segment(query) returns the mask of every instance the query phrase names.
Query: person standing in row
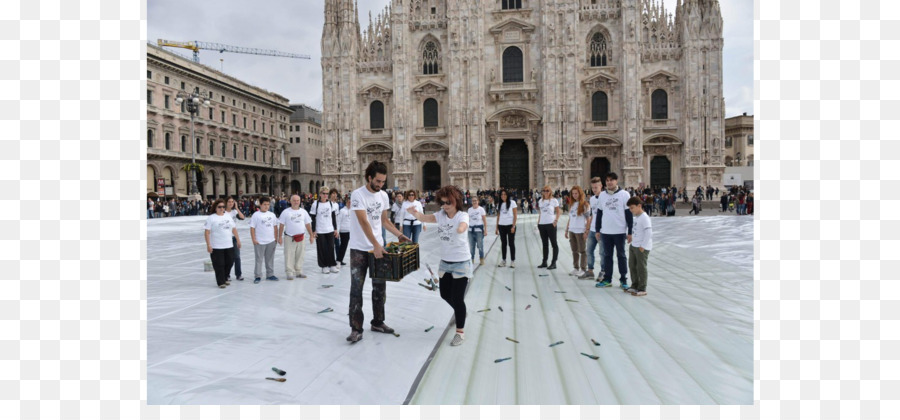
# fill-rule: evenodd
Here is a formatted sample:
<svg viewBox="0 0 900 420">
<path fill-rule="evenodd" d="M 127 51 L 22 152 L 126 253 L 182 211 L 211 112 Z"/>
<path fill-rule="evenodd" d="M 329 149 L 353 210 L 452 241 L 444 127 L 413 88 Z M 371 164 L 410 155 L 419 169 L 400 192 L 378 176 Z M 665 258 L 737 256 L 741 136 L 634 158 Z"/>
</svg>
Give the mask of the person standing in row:
<svg viewBox="0 0 900 420">
<path fill-rule="evenodd" d="M 511 199 L 508 193 L 505 189 L 501 189 L 499 195 L 501 203 L 497 215 L 497 224 L 495 230 L 495 235 L 499 234 L 501 241 L 502 260 L 497 267 L 506 267 L 507 243 L 509 246 L 511 261 L 510 268 L 515 268 L 515 236 L 517 221 L 517 207 L 515 200 Z"/>
<path fill-rule="evenodd" d="M 329 198 L 332 205 L 338 209 L 338 213 L 334 215 L 336 220 L 339 214 L 341 204 L 338 189 L 332 188 L 329 192 Z M 341 238 L 339 234 L 335 237 L 334 251 L 335 257 L 335 261 L 341 261 L 338 257 L 339 251 L 340 246 L 341 248 L 342 242 Z M 339 223 L 335 224 L 339 226 Z"/>
<path fill-rule="evenodd" d="M 223 289 L 231 283 L 227 278 L 234 260 L 234 246 L 239 248 L 241 244 L 238 238 L 235 246 L 232 242 L 232 238 L 237 238 L 237 232 L 234 221 L 231 217 L 225 213 L 225 202 L 221 199 L 217 199 L 212 206 L 215 212 L 209 215 L 206 221 L 204 234 L 207 247 L 215 273 L 216 280 L 218 287 Z"/>
<path fill-rule="evenodd" d="M 603 249 L 596 235 L 596 225 L 594 221 L 598 213 L 599 207 L 599 196 L 603 189 L 602 179 L 599 177 L 593 177 L 590 182 L 591 190 L 593 194 L 589 200 L 591 212 L 586 221 L 590 226 L 586 243 L 587 263 L 587 271 L 582 275 L 578 279 L 589 280 L 593 280 L 594 276 L 593 270 L 595 262 L 595 249 L 599 246 L 600 250 L 599 253 L 601 257 L 601 272 L 597 277 L 598 282 L 603 277 L 602 268 L 602 261 Z"/>
<path fill-rule="evenodd" d="M 240 251 L 240 247 L 236 246 L 239 239 L 236 233 L 232 239 L 233 247 L 234 251 L 233 262 L 235 278 L 240 281 L 243 281 L 241 265 Z M 225 214 L 229 215 L 235 223 L 235 228 L 237 225 L 237 220 L 244 220 L 245 217 L 236 204 L 234 197 L 229 197 L 226 202 Z"/>
<path fill-rule="evenodd" d="M 362 291 L 369 267 L 368 252 L 372 252 L 376 260 L 384 257 L 384 247 L 383 236 L 379 235 L 382 231 L 382 222 L 387 222 L 384 226 L 402 242 L 410 240 L 390 222 L 390 204 L 388 196 L 382 189 L 387 177 L 387 166 L 377 160 L 370 163 L 365 170 L 366 185 L 352 191 L 350 201 L 350 255 L 351 283 L 348 315 L 351 333 L 346 339 L 352 344 L 362 340 L 364 315 L 362 309 Z M 386 284 L 384 280 L 373 280 L 372 300 L 373 310 L 372 331 L 392 334 L 395 330 L 384 323 L 385 317 Z"/>
<path fill-rule="evenodd" d="M 484 265 L 484 247 L 483 242 L 486 226 L 486 212 L 484 207 L 479 206 L 480 202 L 479 197 L 475 196 L 472 199 L 472 205 L 467 211 L 470 223 L 469 228 L 469 246 L 471 259 L 474 265 L 475 254 L 476 245 L 479 251 L 480 261 L 480 265 Z"/>
<path fill-rule="evenodd" d="M 276 240 L 278 234 L 277 217 L 269 210 L 271 202 L 269 197 L 259 198 L 259 210 L 251 216 L 250 227 L 251 238 L 254 245 L 255 261 L 255 268 L 254 272 L 255 276 L 254 283 L 257 284 L 261 281 L 263 260 L 265 261 L 266 275 L 266 280 L 276 281 L 280 280 L 274 274 L 274 254 L 277 243 Z"/>
<path fill-rule="evenodd" d="M 573 264 L 574 268 L 570 275 L 581 276 L 585 274 L 587 263 L 587 257 L 585 251 L 585 245 L 589 221 L 590 211 L 590 204 L 585 200 L 584 193 L 580 186 L 572 186 L 570 193 L 567 197 L 567 201 L 569 205 L 569 218 L 566 228 L 565 236 L 569 241 L 573 256 Z"/>
<path fill-rule="evenodd" d="M 340 245 L 337 259 L 337 263 L 343 266 L 347 264 L 343 261 L 349 244 L 350 236 L 350 199 L 349 196 L 344 198 L 344 206 L 339 210 L 337 219 L 338 221 L 338 227 L 340 238 Z"/>
<path fill-rule="evenodd" d="M 329 190 L 327 187 L 321 187 L 319 195 L 319 200 L 312 205 L 309 214 L 314 217 L 312 221 L 313 237 L 316 243 L 318 265 L 324 274 L 340 272 L 335 260 L 335 238 L 340 236 L 337 230 L 337 220 L 336 216 L 339 209 L 337 205 L 327 201 Z"/>
<path fill-rule="evenodd" d="M 456 334 L 449 345 L 457 346 L 464 342 L 464 329 L 466 314 L 466 306 L 464 300 L 468 279 L 471 275 L 472 265 L 468 258 L 466 233 L 469 222 L 469 215 L 463 211 L 463 197 L 461 192 L 456 186 L 444 186 L 436 194 L 442 210 L 430 215 L 420 213 L 414 208 L 410 208 L 409 212 L 419 221 L 437 223 L 441 258 L 438 270 L 441 297 L 454 309 L 456 325 Z"/>
<path fill-rule="evenodd" d="M 557 225 L 560 214 L 559 203 L 557 199 L 552 197 L 552 190 L 549 185 L 545 185 L 542 190 L 542 198 L 539 200 L 538 205 L 540 212 L 538 227 L 542 243 L 542 263 L 536 268 L 546 268 L 550 270 L 556 269 L 556 262 L 558 258 L 559 250 L 557 242 Z M 548 245 L 548 241 L 552 244 L 553 252 L 553 258 L 551 263 L 548 267 L 547 262 L 549 252 Z"/>
<path fill-rule="evenodd" d="M 408 212 L 411 207 L 422 214 L 424 212 L 422 204 L 418 200 L 417 194 L 415 190 L 409 190 L 407 193 L 407 201 L 403 201 L 400 211 L 402 219 L 402 230 L 405 235 L 410 238 L 413 243 L 418 243 L 419 234 L 426 228 L 421 222 L 417 220 Z"/>
<path fill-rule="evenodd" d="M 614 249 L 617 255 L 618 268 L 620 275 L 620 286 L 623 290 L 627 290 L 627 274 L 628 270 L 625 249 L 626 235 L 629 242 L 632 238 L 633 213 L 625 206 L 631 195 L 617 186 L 617 174 L 611 171 L 607 176 L 606 190 L 600 193 L 599 208 L 596 218 L 596 237 L 602 242 L 604 276 L 602 281 L 596 283 L 594 287 L 610 287 L 612 274 L 612 256 Z"/>
<path fill-rule="evenodd" d="M 632 274 L 632 287 L 626 290 L 634 296 L 645 296 L 648 276 L 647 269 L 647 264 L 650 252 L 652 248 L 652 226 L 650 218 L 641 208 L 642 200 L 638 197 L 631 197 L 627 203 L 630 210 L 634 214 L 633 233 L 633 239 L 629 238 L 630 247 L 628 261 L 629 265 L 629 269 Z"/>
<path fill-rule="evenodd" d="M 288 280 L 293 280 L 294 277 L 301 278 L 307 277 L 303 272 L 303 265 L 305 257 L 305 241 L 308 235 L 309 243 L 313 242 L 311 223 L 311 217 L 300 205 L 301 198 L 297 194 L 291 196 L 290 201 L 291 207 L 283 210 L 279 217 L 278 241 L 283 246 L 285 262 L 285 272 Z"/>
<path fill-rule="evenodd" d="M 404 215 L 402 209 L 404 203 L 403 196 L 402 192 L 396 192 L 394 195 L 394 199 L 391 208 L 392 220 L 395 226 L 399 230 L 403 230 L 402 224 L 404 219 Z"/>
</svg>

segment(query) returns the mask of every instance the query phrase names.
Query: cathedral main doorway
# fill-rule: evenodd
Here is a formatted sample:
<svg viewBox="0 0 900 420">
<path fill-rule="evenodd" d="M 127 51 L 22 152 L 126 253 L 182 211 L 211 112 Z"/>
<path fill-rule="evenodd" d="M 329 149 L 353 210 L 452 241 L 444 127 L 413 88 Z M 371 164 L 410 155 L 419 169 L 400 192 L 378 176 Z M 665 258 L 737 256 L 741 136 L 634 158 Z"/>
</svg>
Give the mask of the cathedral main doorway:
<svg viewBox="0 0 900 420">
<path fill-rule="evenodd" d="M 652 188 L 671 187 L 671 163 L 667 157 L 663 156 L 656 156 L 652 158 L 650 166 L 650 184 Z"/>
<path fill-rule="evenodd" d="M 503 141 L 499 154 L 499 174 L 500 188 L 526 190 L 530 188 L 529 183 L 530 176 L 529 171 L 528 148 L 524 140 L 520 139 L 512 140 L 508 139 Z"/>
<path fill-rule="evenodd" d="M 605 189 L 606 177 L 610 170 L 610 163 L 608 159 L 604 157 L 599 157 L 593 159 L 591 163 L 590 176 L 592 178 L 596 177 L 600 177 L 602 184 Z"/>
<path fill-rule="evenodd" d="M 422 183 L 423 187 L 423 191 L 434 191 L 440 189 L 441 185 L 441 171 L 440 164 L 435 161 L 428 161 L 423 165 L 422 172 L 423 179 Z"/>
</svg>

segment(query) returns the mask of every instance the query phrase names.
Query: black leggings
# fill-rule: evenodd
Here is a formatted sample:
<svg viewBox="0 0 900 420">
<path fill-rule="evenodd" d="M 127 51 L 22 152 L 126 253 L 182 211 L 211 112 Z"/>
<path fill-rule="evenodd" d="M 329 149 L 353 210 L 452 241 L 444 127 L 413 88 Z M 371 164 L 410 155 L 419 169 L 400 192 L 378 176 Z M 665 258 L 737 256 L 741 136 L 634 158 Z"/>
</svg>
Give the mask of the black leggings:
<svg viewBox="0 0 900 420">
<path fill-rule="evenodd" d="M 349 232 L 340 232 L 340 245 L 338 253 L 337 262 L 344 264 L 343 261 L 349 244 L 350 234 Z"/>
<path fill-rule="evenodd" d="M 457 329 L 463 329 L 465 324 L 466 310 L 466 306 L 464 300 L 465 293 L 468 281 L 468 277 L 457 278 L 453 278 L 451 273 L 447 272 L 440 278 L 440 295 L 454 310 Z"/>
<path fill-rule="evenodd" d="M 511 261 L 515 261 L 515 233 L 510 231 L 513 225 L 498 225 L 499 235 L 501 240 L 502 260 L 506 261 L 507 251 L 507 244 L 508 242 L 511 257 Z"/>
<path fill-rule="evenodd" d="M 213 249 L 213 251 L 210 255 L 211 260 L 215 273 L 217 285 L 224 285 L 234 262 L 234 252 L 235 248 L 227 248 L 225 249 Z"/>
<path fill-rule="evenodd" d="M 557 260 L 559 252 L 559 248 L 557 242 L 557 228 L 552 224 L 540 224 L 538 226 L 542 243 L 542 257 L 543 255 L 542 263 L 546 265 L 548 256 L 548 238 L 553 250 L 553 255 L 552 264 L 555 264 Z"/>
</svg>

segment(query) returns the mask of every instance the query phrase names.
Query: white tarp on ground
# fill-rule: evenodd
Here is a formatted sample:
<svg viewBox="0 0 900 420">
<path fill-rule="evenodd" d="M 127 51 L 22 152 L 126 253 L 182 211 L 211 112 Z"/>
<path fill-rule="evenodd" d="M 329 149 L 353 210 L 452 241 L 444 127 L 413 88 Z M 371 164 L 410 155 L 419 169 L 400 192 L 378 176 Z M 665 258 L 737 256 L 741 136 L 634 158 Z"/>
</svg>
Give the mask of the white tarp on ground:
<svg viewBox="0 0 900 420">
<path fill-rule="evenodd" d="M 452 317 L 452 309 L 435 293 L 418 286 L 425 269 L 387 287 L 386 321 L 401 337 L 365 331 L 363 341 L 348 345 L 349 268 L 326 276 L 316 267 L 315 247 L 308 244 L 305 268 L 308 279 L 285 280 L 282 247 L 276 249 L 275 268 L 280 281 L 253 284 L 253 253 L 246 222 L 238 223 L 244 246 L 242 257 L 245 282 L 235 281 L 226 290 L 216 288 L 213 272 L 203 272 L 203 262 L 209 260 L 202 237 L 203 216 L 148 220 L 148 404 L 402 404 L 434 348 L 438 348 L 410 402 L 414 404 L 753 404 L 753 233 L 751 217 L 694 217 L 654 218 L 654 250 L 650 253 L 648 295 L 639 299 L 614 288 L 596 289 L 593 282 L 570 278 L 572 254 L 562 232 L 566 218 L 559 219 L 560 268 L 550 272 L 534 268 L 540 263 L 540 239 L 534 227 L 536 216 L 521 216 L 517 239 L 517 269 L 497 268 L 501 245 L 490 226 L 484 247 L 492 246 L 486 265 L 478 269 L 467 296 L 466 342 L 460 347 L 449 347 L 453 326 L 438 344 Z M 435 268 L 439 259 L 435 229 L 428 229 L 421 238 L 423 260 Z M 371 284 L 364 286 L 365 323 L 371 320 Z M 266 380 L 275 376 L 272 366 L 287 371 L 285 384 Z M 598 356 L 598 361 L 582 356 L 581 352 Z M 335 312 L 316 314 L 329 306 Z M 565 344 L 547 347 L 558 340 Z"/>
</svg>

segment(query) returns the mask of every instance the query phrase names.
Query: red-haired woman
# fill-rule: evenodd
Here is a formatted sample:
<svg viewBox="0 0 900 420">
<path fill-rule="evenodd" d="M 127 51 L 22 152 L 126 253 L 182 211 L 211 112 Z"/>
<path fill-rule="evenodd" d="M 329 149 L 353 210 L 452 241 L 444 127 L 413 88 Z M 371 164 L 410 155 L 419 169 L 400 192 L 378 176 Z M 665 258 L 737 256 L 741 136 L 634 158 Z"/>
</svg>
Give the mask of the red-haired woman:
<svg viewBox="0 0 900 420">
<path fill-rule="evenodd" d="M 469 215 L 463 209 L 463 197 L 461 191 L 453 186 L 445 186 L 436 192 L 436 196 L 441 206 L 441 210 L 431 215 L 425 215 L 417 211 L 415 207 L 408 207 L 407 212 L 421 222 L 437 223 L 440 242 L 440 249 L 441 259 L 438 271 L 441 297 L 454 309 L 456 325 L 456 333 L 451 342 L 451 346 L 457 346 L 463 343 L 466 308 L 464 300 L 465 292 L 472 268 L 470 257 L 467 231 L 469 222 Z"/>
<path fill-rule="evenodd" d="M 573 263 L 574 269 L 569 275 L 580 276 L 584 274 L 587 267 L 586 240 L 589 228 L 590 212 L 590 205 L 586 200 L 582 188 L 576 185 L 572 187 L 568 196 L 567 200 L 569 207 L 569 218 L 566 229 L 565 236 L 569 241 L 573 256 Z"/>
</svg>

